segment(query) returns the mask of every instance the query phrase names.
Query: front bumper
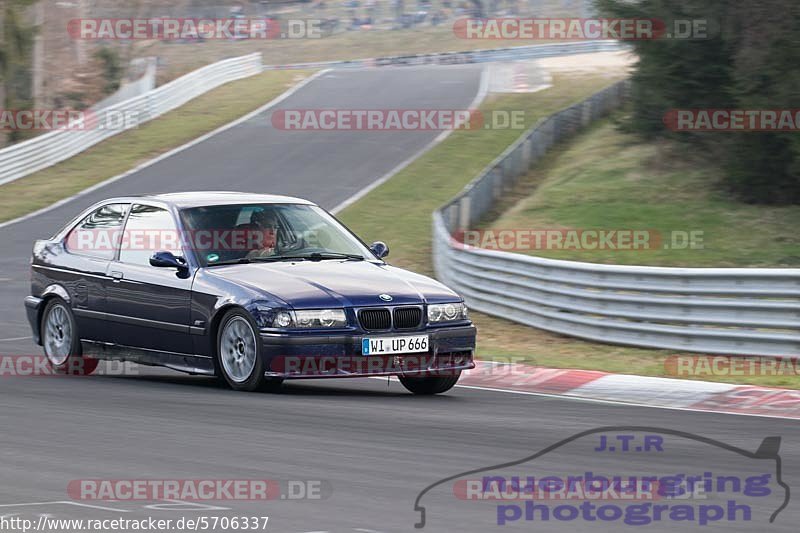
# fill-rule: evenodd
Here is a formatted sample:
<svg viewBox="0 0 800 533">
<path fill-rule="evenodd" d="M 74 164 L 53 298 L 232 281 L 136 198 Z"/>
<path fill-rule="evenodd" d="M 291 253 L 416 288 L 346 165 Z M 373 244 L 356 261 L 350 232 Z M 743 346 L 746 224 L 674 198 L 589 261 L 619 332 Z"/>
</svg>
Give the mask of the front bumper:
<svg viewBox="0 0 800 533">
<path fill-rule="evenodd" d="M 422 376 L 427 375 L 453 375 L 475 367 L 473 357 L 476 340 L 476 328 L 472 325 L 432 328 L 423 331 L 370 334 L 363 333 L 326 335 L 304 335 L 261 333 L 263 353 L 267 362 L 266 377 L 287 379 L 302 378 L 335 378 L 404 375 Z M 363 337 L 418 335 L 429 335 L 429 348 L 428 352 L 391 355 L 363 355 L 361 350 Z"/>
<path fill-rule="evenodd" d="M 32 296 L 26 296 L 24 302 L 27 318 L 31 327 L 33 340 L 36 344 L 41 345 L 40 324 L 40 309 L 43 299 Z"/>
</svg>

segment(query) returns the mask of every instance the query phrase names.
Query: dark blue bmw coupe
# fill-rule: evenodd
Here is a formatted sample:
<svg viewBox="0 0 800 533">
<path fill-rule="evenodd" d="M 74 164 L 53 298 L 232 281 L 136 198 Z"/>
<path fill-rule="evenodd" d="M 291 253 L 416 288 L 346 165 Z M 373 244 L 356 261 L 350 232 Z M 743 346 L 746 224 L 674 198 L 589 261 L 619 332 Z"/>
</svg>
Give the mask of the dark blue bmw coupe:
<svg viewBox="0 0 800 533">
<path fill-rule="evenodd" d="M 274 388 L 286 379 L 396 375 L 407 389 L 419 395 L 445 392 L 455 385 L 462 370 L 472 368 L 476 334 L 461 297 L 435 280 L 384 263 L 389 248 L 380 241 L 368 246 L 328 213 L 311 202 L 290 197 L 224 192 L 194 192 L 108 199 L 89 208 L 51 238 L 35 242 L 32 261 L 32 293 L 24 302 L 35 339 L 56 371 L 89 375 L 101 359 L 116 359 L 166 367 L 194 374 L 217 375 L 237 391 Z"/>
</svg>

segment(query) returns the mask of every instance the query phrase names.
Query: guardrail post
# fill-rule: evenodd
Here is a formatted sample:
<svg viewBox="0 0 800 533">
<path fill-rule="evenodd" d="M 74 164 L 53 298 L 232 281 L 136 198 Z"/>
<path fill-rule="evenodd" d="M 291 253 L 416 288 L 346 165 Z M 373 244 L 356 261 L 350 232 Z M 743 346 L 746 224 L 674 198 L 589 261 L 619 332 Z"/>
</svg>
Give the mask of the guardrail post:
<svg viewBox="0 0 800 533">
<path fill-rule="evenodd" d="M 471 197 L 467 194 L 462 197 L 459 202 L 459 213 L 458 228 L 463 231 L 469 229 L 471 223 L 470 219 L 471 203 Z"/>
<path fill-rule="evenodd" d="M 591 98 L 584 101 L 582 106 L 581 121 L 581 127 L 587 127 L 591 122 L 593 117 L 592 114 L 592 102 Z"/>
<path fill-rule="evenodd" d="M 526 173 L 531 168 L 532 162 L 532 153 L 533 145 L 532 141 L 530 137 L 526 138 L 521 147 L 522 151 L 522 170 Z"/>
</svg>

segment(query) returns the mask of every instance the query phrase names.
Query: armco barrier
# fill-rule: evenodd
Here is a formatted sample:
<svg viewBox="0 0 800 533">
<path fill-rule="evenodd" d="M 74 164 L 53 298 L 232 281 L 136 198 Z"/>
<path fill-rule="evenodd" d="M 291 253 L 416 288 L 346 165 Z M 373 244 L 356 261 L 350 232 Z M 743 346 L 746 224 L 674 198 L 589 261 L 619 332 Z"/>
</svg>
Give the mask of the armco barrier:
<svg viewBox="0 0 800 533">
<path fill-rule="evenodd" d="M 262 71 L 261 54 L 256 53 L 245 56 L 223 60 L 199 69 L 146 93 L 95 112 L 105 114 L 123 116 L 133 113 L 138 123 L 146 122 L 180 106 L 200 95 L 228 82 L 257 74 Z M 124 131 L 123 127 L 110 129 L 88 128 L 81 130 L 62 130 L 50 132 L 0 150 L 0 186 L 65 160 L 112 136 Z"/>
<path fill-rule="evenodd" d="M 433 260 L 437 277 L 462 294 L 470 308 L 538 328 L 595 341 L 696 352 L 744 355 L 799 356 L 800 350 L 800 269 L 720 268 L 677 268 L 609 265 L 556 260 L 465 246 L 451 235 L 474 226 L 506 191 L 541 158 L 548 148 L 623 103 L 627 82 L 620 82 L 540 122 L 525 133 L 478 176 L 459 195 L 433 214 Z"/>
</svg>

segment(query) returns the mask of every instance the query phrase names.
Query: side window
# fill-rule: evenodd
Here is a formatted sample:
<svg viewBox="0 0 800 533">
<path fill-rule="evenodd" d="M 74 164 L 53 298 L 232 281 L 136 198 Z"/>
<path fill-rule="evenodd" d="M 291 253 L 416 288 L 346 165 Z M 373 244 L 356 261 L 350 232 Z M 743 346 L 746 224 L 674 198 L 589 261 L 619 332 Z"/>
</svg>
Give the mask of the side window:
<svg viewBox="0 0 800 533">
<path fill-rule="evenodd" d="M 116 247 L 121 234 L 122 226 L 130 204 L 108 204 L 101 207 L 87 216 L 69 233 L 65 245 L 69 253 L 104 259 L 113 259 Z"/>
<path fill-rule="evenodd" d="M 121 262 L 140 265 L 149 265 L 149 259 L 156 251 L 168 251 L 178 256 L 182 255 L 178 230 L 170 212 L 164 209 L 152 206 L 135 204 L 131 210 L 125 229 L 119 258 Z"/>
</svg>

